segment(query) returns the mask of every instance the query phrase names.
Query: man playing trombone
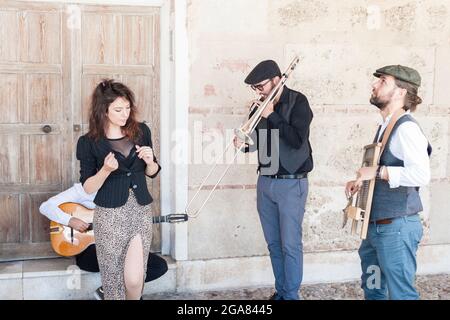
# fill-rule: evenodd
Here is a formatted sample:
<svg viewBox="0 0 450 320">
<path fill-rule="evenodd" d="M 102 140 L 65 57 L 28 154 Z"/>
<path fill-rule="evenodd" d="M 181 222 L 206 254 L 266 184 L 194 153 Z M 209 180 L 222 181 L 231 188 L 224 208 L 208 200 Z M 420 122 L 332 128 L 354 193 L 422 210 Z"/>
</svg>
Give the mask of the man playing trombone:
<svg viewBox="0 0 450 320">
<path fill-rule="evenodd" d="M 245 142 L 244 153 L 258 149 L 259 175 L 257 185 L 257 207 L 265 239 L 268 245 L 275 281 L 275 292 L 271 298 L 275 300 L 299 300 L 298 292 L 302 281 L 303 269 L 302 223 L 308 191 L 308 182 L 307 175 L 313 168 L 313 161 L 309 138 L 310 125 L 313 118 L 313 114 L 306 97 L 301 93 L 288 88 L 284 84 L 287 78 L 288 71 L 282 75 L 276 62 L 269 60 L 260 62 L 251 72 L 244 81 L 261 96 L 259 105 L 250 112 L 250 119 L 258 109 L 264 108 L 256 128 L 256 140 L 250 141 L 242 137 L 233 139 L 235 146 L 240 149 Z"/>
</svg>

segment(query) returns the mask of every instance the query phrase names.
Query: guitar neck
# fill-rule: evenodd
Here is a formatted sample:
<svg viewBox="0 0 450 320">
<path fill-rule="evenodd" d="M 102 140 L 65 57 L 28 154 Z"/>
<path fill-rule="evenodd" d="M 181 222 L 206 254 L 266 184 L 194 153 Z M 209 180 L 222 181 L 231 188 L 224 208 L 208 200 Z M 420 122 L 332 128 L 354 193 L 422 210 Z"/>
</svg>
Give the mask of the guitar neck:
<svg viewBox="0 0 450 320">
<path fill-rule="evenodd" d="M 168 220 L 167 221 L 167 216 L 156 216 L 152 217 L 152 219 L 154 224 L 167 222 Z"/>
</svg>

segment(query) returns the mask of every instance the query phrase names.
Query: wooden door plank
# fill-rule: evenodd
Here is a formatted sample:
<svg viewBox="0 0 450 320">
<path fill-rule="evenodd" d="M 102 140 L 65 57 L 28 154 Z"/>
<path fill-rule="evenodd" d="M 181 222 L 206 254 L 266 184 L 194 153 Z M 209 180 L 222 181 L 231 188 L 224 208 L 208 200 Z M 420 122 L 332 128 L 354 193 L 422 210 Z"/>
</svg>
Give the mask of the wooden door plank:
<svg viewBox="0 0 450 320">
<path fill-rule="evenodd" d="M 20 241 L 20 226 L 19 203 L 19 194 L 4 194 L 0 193 L 0 208 L 2 208 L 2 212 L 0 216 L 0 243 L 14 243 Z"/>
</svg>

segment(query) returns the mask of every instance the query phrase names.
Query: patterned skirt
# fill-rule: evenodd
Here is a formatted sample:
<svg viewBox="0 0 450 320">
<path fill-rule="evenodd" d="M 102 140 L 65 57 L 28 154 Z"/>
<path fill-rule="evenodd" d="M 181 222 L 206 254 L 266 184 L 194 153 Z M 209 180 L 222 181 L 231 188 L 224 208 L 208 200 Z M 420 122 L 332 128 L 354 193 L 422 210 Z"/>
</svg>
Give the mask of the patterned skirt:
<svg viewBox="0 0 450 320">
<path fill-rule="evenodd" d="M 152 220 L 151 205 L 142 205 L 138 204 L 134 193 L 131 189 L 128 200 L 123 206 L 116 208 L 106 208 L 97 206 L 94 212 L 94 217 L 93 221 L 98 260 L 105 300 L 126 300 L 126 292 L 124 278 L 124 271 L 125 259 L 128 249 L 130 241 L 137 235 L 141 235 L 143 250 L 143 268 L 144 274 L 143 284 L 146 274 L 148 257 L 152 239 Z"/>
</svg>

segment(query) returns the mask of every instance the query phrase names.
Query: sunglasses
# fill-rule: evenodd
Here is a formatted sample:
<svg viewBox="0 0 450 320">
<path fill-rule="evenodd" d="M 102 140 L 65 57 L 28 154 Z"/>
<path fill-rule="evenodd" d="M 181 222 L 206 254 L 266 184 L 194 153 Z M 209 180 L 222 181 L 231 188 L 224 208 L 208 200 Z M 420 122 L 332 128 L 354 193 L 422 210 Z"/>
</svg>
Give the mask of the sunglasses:
<svg viewBox="0 0 450 320">
<path fill-rule="evenodd" d="M 264 90 L 264 86 L 272 80 L 270 79 L 265 82 L 260 84 L 255 85 L 251 85 L 251 88 L 255 91 L 257 90 L 262 91 Z"/>
</svg>

